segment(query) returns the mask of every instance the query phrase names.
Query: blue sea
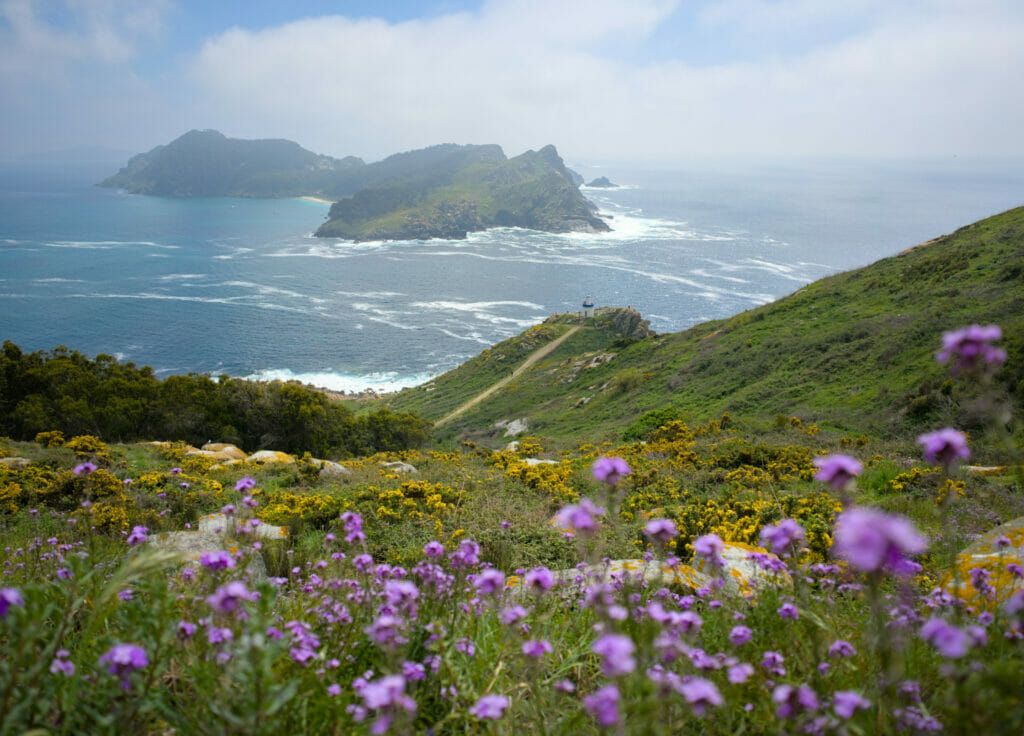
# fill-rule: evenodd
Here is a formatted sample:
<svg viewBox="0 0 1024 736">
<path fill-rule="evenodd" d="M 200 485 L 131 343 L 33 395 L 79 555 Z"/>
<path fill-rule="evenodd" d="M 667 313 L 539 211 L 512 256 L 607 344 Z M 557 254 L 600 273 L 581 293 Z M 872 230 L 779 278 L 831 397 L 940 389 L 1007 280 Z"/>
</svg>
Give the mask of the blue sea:
<svg viewBox="0 0 1024 736">
<path fill-rule="evenodd" d="M 195 372 L 265 379 L 296 379 L 337 390 L 392 390 L 427 380 L 555 312 L 577 311 L 587 294 L 599 305 L 633 306 L 660 332 L 674 331 L 767 303 L 823 276 L 872 262 L 986 216 L 1024 204 L 1023 162 L 947 161 L 704 161 L 664 168 L 568 162 L 588 179 L 603 174 L 622 186 L 613 190 L 583 189 L 609 218 L 612 233 L 555 235 L 516 229 L 495 229 L 463 240 L 354 243 L 311 236 L 327 215 L 328 204 L 304 200 L 182 199 L 138 196 L 92 186 L 124 162 L 70 166 L 0 164 L 0 340 L 11 339 L 25 351 L 64 345 L 92 356 L 100 352 L 153 367 L 159 376 Z"/>
</svg>

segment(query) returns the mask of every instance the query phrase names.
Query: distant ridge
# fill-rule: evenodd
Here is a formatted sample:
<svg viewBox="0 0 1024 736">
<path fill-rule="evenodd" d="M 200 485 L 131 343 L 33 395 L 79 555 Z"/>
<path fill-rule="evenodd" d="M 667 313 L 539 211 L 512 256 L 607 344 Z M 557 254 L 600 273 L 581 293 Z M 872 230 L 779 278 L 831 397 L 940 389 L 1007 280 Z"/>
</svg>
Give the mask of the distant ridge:
<svg viewBox="0 0 1024 736">
<path fill-rule="evenodd" d="M 193 130 L 166 144 L 134 157 L 117 173 L 98 184 L 139 194 L 186 197 L 284 197 L 313 196 L 335 200 L 328 221 L 317 232 L 317 236 L 364 240 L 463 238 L 469 233 L 497 226 L 514 226 L 553 232 L 602 232 L 610 229 L 578 190 L 578 176 L 567 170 L 553 145 L 508 160 L 500 146 L 443 144 L 394 155 L 369 165 L 353 156 L 340 159 L 314 153 L 287 139 L 247 140 L 229 138 L 214 130 Z"/>
</svg>

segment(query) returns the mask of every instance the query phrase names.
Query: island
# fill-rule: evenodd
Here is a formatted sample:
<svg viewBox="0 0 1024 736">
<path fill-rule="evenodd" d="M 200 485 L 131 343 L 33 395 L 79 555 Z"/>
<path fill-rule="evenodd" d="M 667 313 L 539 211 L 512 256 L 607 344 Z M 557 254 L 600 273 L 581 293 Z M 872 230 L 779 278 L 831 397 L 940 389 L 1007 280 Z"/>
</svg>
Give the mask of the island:
<svg viewBox="0 0 1024 736">
<path fill-rule="evenodd" d="M 587 187 L 600 188 L 618 188 L 618 185 L 612 182 L 606 177 L 602 176 L 593 180 L 586 185 Z"/>
<path fill-rule="evenodd" d="M 163 146 L 133 157 L 121 171 L 98 184 L 139 194 L 184 197 L 289 197 L 310 196 L 334 201 L 326 221 L 316 232 L 317 236 L 354 240 L 463 239 L 470 233 L 496 227 L 518 227 L 550 232 L 605 232 L 611 230 L 592 203 L 579 192 L 581 177 L 568 170 L 552 144 L 508 159 L 500 146 L 443 144 L 399 154 L 368 164 L 353 155 L 340 159 L 311 152 L 289 140 L 233 140 L 214 130 L 194 130 Z"/>
</svg>

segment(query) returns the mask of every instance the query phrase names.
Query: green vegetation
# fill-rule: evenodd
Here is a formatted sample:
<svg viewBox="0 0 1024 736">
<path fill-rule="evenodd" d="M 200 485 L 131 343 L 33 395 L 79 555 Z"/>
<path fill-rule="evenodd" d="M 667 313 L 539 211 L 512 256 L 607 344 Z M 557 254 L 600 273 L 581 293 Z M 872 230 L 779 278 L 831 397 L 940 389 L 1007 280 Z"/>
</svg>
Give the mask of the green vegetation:
<svg viewBox="0 0 1024 736">
<path fill-rule="evenodd" d="M 609 230 L 592 206 L 580 193 L 577 182 L 551 145 L 508 160 L 499 146 L 445 144 L 394 155 L 370 165 L 352 156 L 340 160 L 307 151 L 289 140 L 230 140 L 217 131 L 190 131 L 172 142 L 132 158 L 124 168 L 99 184 L 141 194 L 192 197 L 291 197 L 308 195 L 340 200 L 331 209 L 329 219 L 316 233 L 321 236 L 366 239 L 464 238 L 466 233 L 496 226 L 515 226 L 555 232 Z"/>
<path fill-rule="evenodd" d="M 329 221 L 318 230 L 317 235 L 362 240 L 393 239 L 464 238 L 467 233 L 497 226 L 513 226 L 553 232 L 609 230 L 607 225 L 594 214 L 593 206 L 581 195 L 553 146 L 547 146 L 536 152 L 530 151 L 511 159 L 481 160 L 445 175 L 360 190 L 353 197 L 334 203 L 329 214 Z"/>
<path fill-rule="evenodd" d="M 0 517 L 0 733 L 453 734 L 1021 733 L 1024 723 L 1019 681 L 1024 677 L 1024 469 L 1011 422 L 1022 401 L 1021 276 L 1024 210 L 1014 210 L 865 269 L 823 280 L 771 305 L 677 335 L 652 336 L 633 310 L 602 310 L 531 371 L 469 413 L 458 434 L 487 437 L 490 419 L 528 416 L 532 427 L 516 449 L 493 451 L 469 439 L 445 451 L 412 449 L 353 458 L 329 475 L 311 462 L 224 465 L 174 445 L 111 445 L 80 427 L 117 437 L 229 424 L 313 449 L 364 444 L 404 443 L 424 426 L 377 410 L 365 425 L 301 387 L 189 376 L 157 382 L 149 370 L 65 350 L 24 355 L 9 341 L 0 356 L 0 432 L 38 432 L 33 443 L 1 438 Z M 485 352 L 465 365 L 392 401 L 432 416 L 446 414 L 579 323 L 563 314 Z M 942 330 L 971 323 L 1000 323 L 1005 336 L 980 364 L 961 371 L 934 363 Z M 927 463 L 914 435 L 947 424 L 972 427 L 970 438 L 950 429 L 971 459 L 1005 458 L 1008 466 L 978 470 L 937 454 Z M 208 547 L 173 553 L 159 535 L 189 528 L 220 509 L 224 530 L 183 533 Z M 850 469 L 846 478 L 823 473 L 829 465 Z M 985 545 L 975 557 L 961 551 L 972 542 Z"/>
<path fill-rule="evenodd" d="M 729 318 L 701 324 L 683 332 L 625 341 L 614 329 L 591 323 L 507 387 L 444 427 L 444 437 L 472 436 L 500 420 L 526 416 L 533 431 L 563 439 L 615 439 L 647 411 L 668 411 L 675 417 L 704 422 L 727 413 L 740 417 L 751 427 L 769 425 L 780 413 L 848 433 L 906 436 L 936 424 L 952 424 L 975 430 L 980 426 L 967 399 L 978 387 L 953 382 L 934 358 L 942 332 L 970 323 L 1002 325 L 1008 360 L 997 378 L 998 387 L 1017 408 L 1024 400 L 1024 208 L 1018 208 L 962 228 L 954 233 L 866 267 L 819 280 L 778 301 Z M 415 410 L 434 421 L 478 392 L 480 371 L 486 356 L 518 343 L 515 337 L 426 385 L 403 391 L 386 402 L 396 410 Z"/>
<path fill-rule="evenodd" d="M 288 140 L 250 140 L 230 139 L 213 130 L 192 130 L 170 143 L 134 157 L 116 174 L 101 182 L 100 186 L 120 188 L 138 194 L 189 197 L 292 197 L 306 195 L 324 196 L 333 191 L 336 179 L 365 167 L 360 159 L 351 156 L 340 160 L 310 152 Z"/>
<path fill-rule="evenodd" d="M 303 386 L 277 382 L 264 384 L 221 376 L 218 381 L 197 373 L 158 380 L 149 367 L 139 368 L 102 354 L 91 360 L 79 352 L 60 347 L 47 353 L 42 351 L 26 354 L 8 340 L 0 353 L 0 434 L 26 440 L 41 432 L 57 430 L 66 435 L 99 435 L 109 440 L 172 439 L 198 444 L 211 440 L 237 444 L 250 450 L 269 448 L 289 452 L 309 451 L 320 457 L 345 457 L 378 451 L 406 449 L 421 446 L 428 437 L 429 425 L 407 413 L 394 414 L 384 407 L 355 417 L 350 410 Z"/>
</svg>

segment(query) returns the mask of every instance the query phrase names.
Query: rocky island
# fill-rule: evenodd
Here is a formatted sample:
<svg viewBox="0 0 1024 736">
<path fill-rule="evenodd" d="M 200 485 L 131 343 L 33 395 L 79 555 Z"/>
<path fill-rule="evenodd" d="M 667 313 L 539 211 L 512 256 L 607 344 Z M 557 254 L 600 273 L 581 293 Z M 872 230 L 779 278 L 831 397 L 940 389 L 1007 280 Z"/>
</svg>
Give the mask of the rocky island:
<svg viewBox="0 0 1024 736">
<path fill-rule="evenodd" d="M 586 185 L 587 187 L 600 188 L 618 188 L 618 185 L 609 180 L 607 177 L 602 176 L 594 179 Z"/>
<path fill-rule="evenodd" d="M 355 240 L 460 239 L 473 232 L 495 227 L 519 227 L 551 232 L 604 232 L 610 229 L 578 189 L 581 177 L 568 170 L 552 145 L 508 159 L 498 145 L 439 145 L 400 154 L 369 164 L 354 156 L 339 159 L 314 153 L 288 140 L 243 140 L 228 138 L 215 130 L 191 131 L 168 144 L 132 158 L 124 168 L 98 185 L 140 194 L 191 197 L 281 197 L 314 196 L 334 200 L 326 222 L 315 235 Z"/>
</svg>

